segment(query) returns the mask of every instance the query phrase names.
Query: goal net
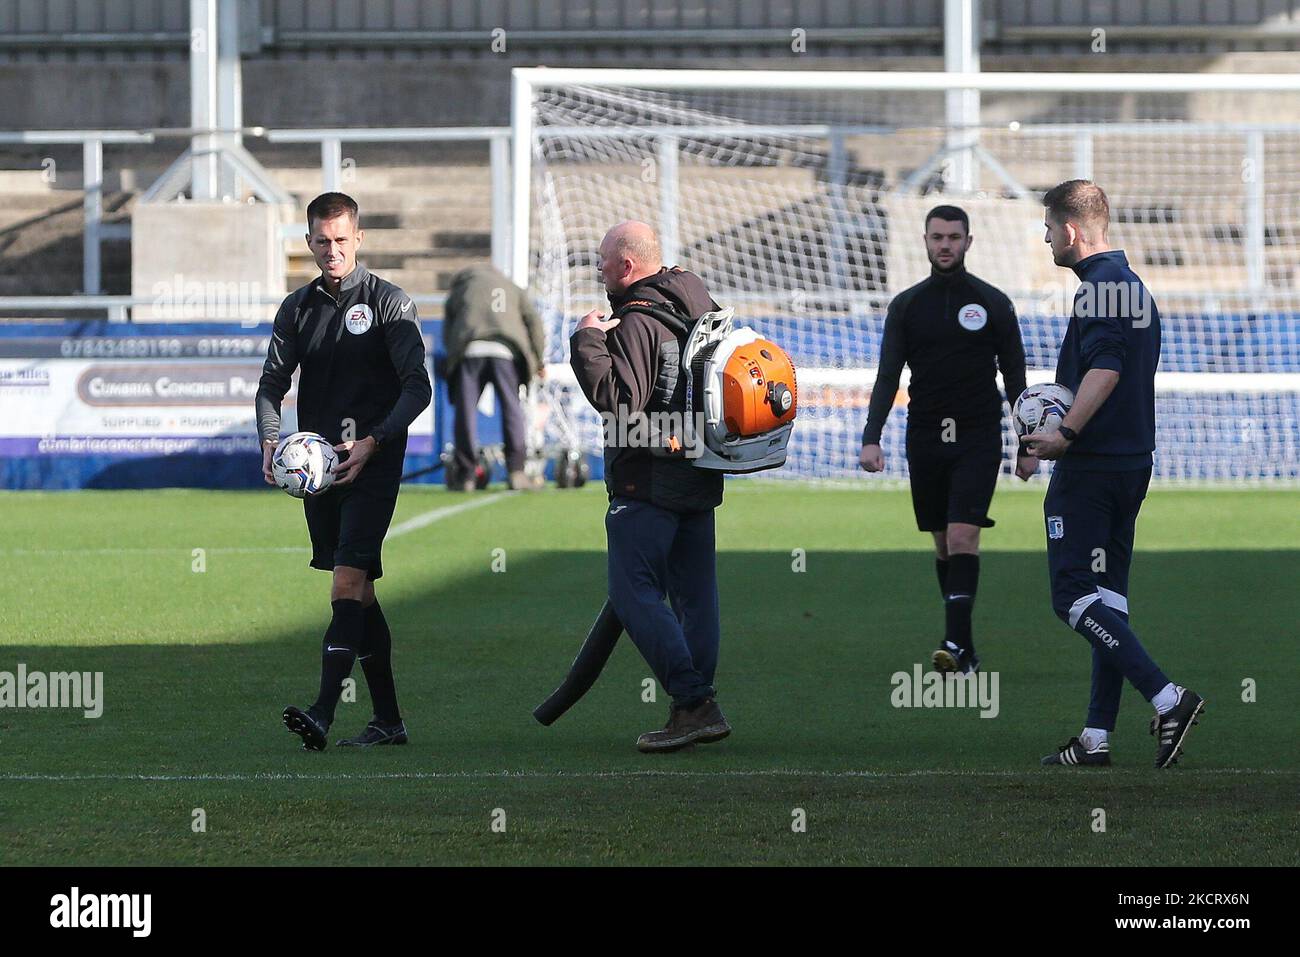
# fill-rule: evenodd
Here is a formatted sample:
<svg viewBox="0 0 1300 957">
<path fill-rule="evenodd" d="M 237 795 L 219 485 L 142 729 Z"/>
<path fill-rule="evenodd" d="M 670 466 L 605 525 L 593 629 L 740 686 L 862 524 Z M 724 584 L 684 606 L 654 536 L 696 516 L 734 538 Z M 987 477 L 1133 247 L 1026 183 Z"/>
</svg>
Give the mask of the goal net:
<svg viewBox="0 0 1300 957">
<path fill-rule="evenodd" d="M 800 411 L 786 467 L 767 476 L 827 480 L 853 477 L 889 299 L 930 272 L 922 237 L 925 212 L 944 202 L 968 211 L 974 240 L 966 267 L 1005 291 L 1017 306 L 1032 381 L 1051 381 L 1077 279 L 1054 264 L 1043 240 L 1041 193 L 1075 176 L 1096 180 L 1110 195 L 1112 246 L 1124 249 L 1161 309 L 1163 345 L 1158 384 L 1156 479 L 1183 482 L 1278 483 L 1300 480 L 1300 127 L 1273 119 L 1300 115 L 1300 78 L 1222 76 L 986 75 L 964 78 L 985 87 L 981 93 L 952 91 L 943 75 L 516 70 L 513 264 L 544 302 L 548 328 L 548 443 L 599 453 L 601 431 L 568 370 L 568 338 L 581 314 L 607 305 L 596 267 L 596 250 L 606 228 L 623 219 L 645 220 L 659 230 L 666 261 L 698 273 L 717 301 L 790 351 L 798 369 Z M 905 381 L 882 438 L 889 475 L 904 477 Z M 949 98 L 979 95 L 978 111 L 955 123 Z"/>
</svg>

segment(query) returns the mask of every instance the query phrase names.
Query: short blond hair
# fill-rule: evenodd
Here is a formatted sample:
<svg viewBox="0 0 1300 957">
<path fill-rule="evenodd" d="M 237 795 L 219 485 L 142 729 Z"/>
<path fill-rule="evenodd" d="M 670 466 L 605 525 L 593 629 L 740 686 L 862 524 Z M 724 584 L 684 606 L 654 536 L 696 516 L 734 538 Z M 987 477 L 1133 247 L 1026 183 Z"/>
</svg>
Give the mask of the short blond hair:
<svg viewBox="0 0 1300 957">
<path fill-rule="evenodd" d="M 1103 237 L 1108 229 L 1110 216 L 1108 199 L 1104 190 L 1089 180 L 1073 179 L 1059 184 L 1045 192 L 1043 203 L 1052 219 L 1059 224 L 1072 221 L 1085 227 L 1099 229 Z"/>
</svg>

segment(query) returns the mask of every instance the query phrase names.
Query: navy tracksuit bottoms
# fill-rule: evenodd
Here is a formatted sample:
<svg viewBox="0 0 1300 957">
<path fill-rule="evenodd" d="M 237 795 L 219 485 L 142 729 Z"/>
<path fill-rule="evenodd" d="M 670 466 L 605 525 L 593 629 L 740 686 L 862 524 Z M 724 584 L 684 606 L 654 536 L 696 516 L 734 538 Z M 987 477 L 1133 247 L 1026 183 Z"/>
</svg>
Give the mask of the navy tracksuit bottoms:
<svg viewBox="0 0 1300 957">
<path fill-rule="evenodd" d="M 1128 587 L 1136 520 L 1151 477 L 1151 469 L 1116 471 L 1090 471 L 1057 467 L 1053 472 L 1044 502 L 1052 601 L 1055 612 L 1093 646 L 1091 701 L 1084 726 L 1113 731 L 1125 677 L 1150 701 L 1169 681 L 1145 650 L 1129 625 Z"/>
<path fill-rule="evenodd" d="M 605 520 L 608 544 L 608 596 L 622 624 L 663 688 L 676 703 L 691 705 L 714 694 L 713 681 L 719 653 L 720 619 L 716 569 L 714 510 L 680 513 L 644 501 L 615 496 L 610 503 Z"/>
</svg>

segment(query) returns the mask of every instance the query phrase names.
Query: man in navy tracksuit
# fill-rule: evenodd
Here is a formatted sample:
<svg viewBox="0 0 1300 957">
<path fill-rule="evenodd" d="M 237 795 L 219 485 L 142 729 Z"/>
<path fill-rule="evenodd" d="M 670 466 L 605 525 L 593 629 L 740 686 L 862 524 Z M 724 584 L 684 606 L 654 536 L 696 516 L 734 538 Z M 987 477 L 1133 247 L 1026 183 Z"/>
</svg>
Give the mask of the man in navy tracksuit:
<svg viewBox="0 0 1300 957">
<path fill-rule="evenodd" d="M 1044 503 L 1053 608 L 1059 616 L 1091 643 L 1093 651 L 1091 700 L 1083 732 L 1043 760 L 1043 764 L 1075 766 L 1110 765 L 1108 734 L 1114 730 L 1124 678 L 1129 680 L 1157 710 L 1150 729 L 1157 738 L 1157 768 L 1172 766 L 1205 704 L 1199 695 L 1170 681 L 1151 658 L 1129 626 L 1128 581 L 1136 519 L 1150 481 L 1155 440 L 1154 379 L 1160 352 L 1160 320 L 1156 305 L 1122 252 L 1108 246 L 1109 207 L 1105 193 L 1091 181 L 1071 180 L 1049 190 L 1044 197 L 1046 237 L 1057 265 L 1071 267 L 1081 280 L 1058 361 L 1056 381 L 1074 392 L 1074 402 L 1058 431 L 1037 433 L 1024 441 L 1033 456 L 1056 462 Z"/>
</svg>

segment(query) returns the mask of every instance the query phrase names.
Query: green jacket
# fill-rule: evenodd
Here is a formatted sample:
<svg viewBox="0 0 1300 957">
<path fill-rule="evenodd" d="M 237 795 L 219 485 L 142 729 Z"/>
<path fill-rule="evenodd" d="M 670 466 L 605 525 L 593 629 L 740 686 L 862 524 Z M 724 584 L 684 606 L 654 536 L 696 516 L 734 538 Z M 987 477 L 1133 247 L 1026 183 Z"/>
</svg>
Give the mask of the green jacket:
<svg viewBox="0 0 1300 957">
<path fill-rule="evenodd" d="M 544 361 L 545 336 L 541 318 L 528 295 L 489 263 L 465 268 L 453 277 L 446 302 L 442 335 L 447 371 L 452 371 L 459 365 L 470 342 L 477 340 L 499 341 L 509 346 L 515 354 L 521 380 L 528 381 L 542 369 Z"/>
</svg>

